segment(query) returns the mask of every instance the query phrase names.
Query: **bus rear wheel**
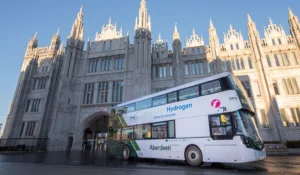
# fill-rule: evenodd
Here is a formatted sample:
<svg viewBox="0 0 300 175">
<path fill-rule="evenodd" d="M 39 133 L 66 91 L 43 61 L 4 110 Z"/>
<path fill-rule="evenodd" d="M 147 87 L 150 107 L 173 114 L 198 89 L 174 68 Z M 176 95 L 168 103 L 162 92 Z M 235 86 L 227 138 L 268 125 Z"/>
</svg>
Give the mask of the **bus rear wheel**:
<svg viewBox="0 0 300 175">
<path fill-rule="evenodd" d="M 128 160 L 130 157 L 130 148 L 126 145 L 125 145 L 122 150 L 122 156 L 123 160 Z"/>
<path fill-rule="evenodd" d="M 201 150 L 196 146 L 192 145 L 193 146 L 190 146 L 186 149 L 185 154 L 186 161 L 187 161 L 189 165 L 194 166 L 200 166 L 202 164 L 203 158 Z"/>
</svg>

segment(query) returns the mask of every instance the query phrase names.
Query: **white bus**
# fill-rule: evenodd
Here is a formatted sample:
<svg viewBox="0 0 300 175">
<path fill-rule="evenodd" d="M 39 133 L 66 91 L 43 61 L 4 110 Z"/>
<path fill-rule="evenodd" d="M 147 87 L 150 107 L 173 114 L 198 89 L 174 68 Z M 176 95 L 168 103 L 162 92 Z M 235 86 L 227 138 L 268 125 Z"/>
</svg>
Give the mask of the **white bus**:
<svg viewBox="0 0 300 175">
<path fill-rule="evenodd" d="M 121 156 L 126 160 L 131 157 L 163 159 L 185 160 L 192 166 L 198 166 L 205 162 L 238 163 L 248 162 L 265 159 L 266 155 L 265 149 L 256 127 L 254 112 L 252 107 L 239 80 L 227 72 L 225 72 L 153 94 L 127 102 L 118 105 L 112 108 L 109 119 L 108 150 L 112 155 L 117 155 Z"/>
</svg>

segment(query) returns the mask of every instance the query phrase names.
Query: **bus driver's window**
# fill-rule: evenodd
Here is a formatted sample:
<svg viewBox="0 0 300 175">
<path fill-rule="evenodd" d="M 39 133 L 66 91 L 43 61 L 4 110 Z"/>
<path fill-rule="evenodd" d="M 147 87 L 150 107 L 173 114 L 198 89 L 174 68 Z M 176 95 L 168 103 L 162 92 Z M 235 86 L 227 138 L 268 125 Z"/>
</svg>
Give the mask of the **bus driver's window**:
<svg viewBox="0 0 300 175">
<path fill-rule="evenodd" d="M 232 132 L 231 119 L 229 114 L 223 114 L 219 115 L 215 115 L 210 117 L 211 135 L 217 139 L 219 139 L 218 138 L 214 136 L 231 136 L 232 134 Z"/>
</svg>

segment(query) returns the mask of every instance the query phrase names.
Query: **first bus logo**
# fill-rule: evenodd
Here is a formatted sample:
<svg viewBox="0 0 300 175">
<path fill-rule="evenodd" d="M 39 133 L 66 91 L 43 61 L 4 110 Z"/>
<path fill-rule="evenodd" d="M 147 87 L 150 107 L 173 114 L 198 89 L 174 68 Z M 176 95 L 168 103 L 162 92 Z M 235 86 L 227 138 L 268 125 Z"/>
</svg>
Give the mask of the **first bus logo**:
<svg viewBox="0 0 300 175">
<path fill-rule="evenodd" d="M 211 106 L 215 108 L 219 108 L 221 104 L 220 100 L 216 99 L 215 99 L 211 101 Z"/>
</svg>

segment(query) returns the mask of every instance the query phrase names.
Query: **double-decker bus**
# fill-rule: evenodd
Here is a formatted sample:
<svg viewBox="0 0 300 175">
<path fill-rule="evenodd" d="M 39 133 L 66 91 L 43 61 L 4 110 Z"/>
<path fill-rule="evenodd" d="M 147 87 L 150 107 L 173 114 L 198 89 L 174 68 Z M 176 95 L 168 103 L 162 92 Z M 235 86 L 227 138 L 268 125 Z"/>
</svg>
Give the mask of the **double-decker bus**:
<svg viewBox="0 0 300 175">
<path fill-rule="evenodd" d="M 266 152 L 255 123 L 255 114 L 252 106 L 248 99 L 242 86 L 238 79 L 228 72 L 225 72 L 205 78 L 140 98 L 120 104 L 112 108 L 109 119 L 109 123 L 107 147 L 110 154 L 123 157 L 124 161 L 131 157 L 163 159 L 185 160 L 192 166 L 198 166 L 205 162 L 236 163 L 241 163 L 261 160 L 266 157 Z"/>
</svg>

